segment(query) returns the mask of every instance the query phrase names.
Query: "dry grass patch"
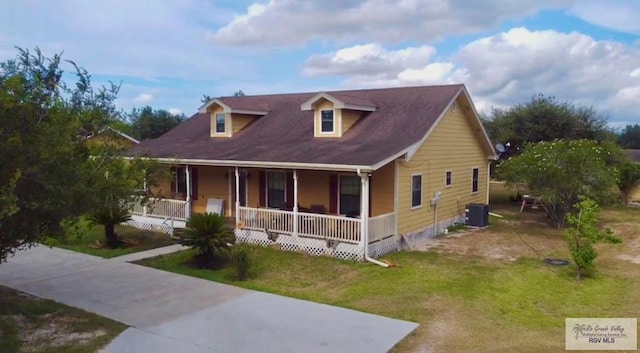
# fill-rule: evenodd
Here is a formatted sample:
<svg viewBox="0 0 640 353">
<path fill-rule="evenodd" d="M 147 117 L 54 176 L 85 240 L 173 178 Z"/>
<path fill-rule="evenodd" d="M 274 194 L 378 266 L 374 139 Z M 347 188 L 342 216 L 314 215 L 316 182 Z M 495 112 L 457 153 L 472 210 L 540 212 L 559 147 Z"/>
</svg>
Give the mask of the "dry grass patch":
<svg viewBox="0 0 640 353">
<path fill-rule="evenodd" d="M 4 287 L 0 287 L 0 352 L 5 353 L 26 352 L 41 353 L 84 353 L 95 352 L 110 341 L 127 327 L 126 326 L 108 319 L 51 301 L 38 298 Z"/>
</svg>

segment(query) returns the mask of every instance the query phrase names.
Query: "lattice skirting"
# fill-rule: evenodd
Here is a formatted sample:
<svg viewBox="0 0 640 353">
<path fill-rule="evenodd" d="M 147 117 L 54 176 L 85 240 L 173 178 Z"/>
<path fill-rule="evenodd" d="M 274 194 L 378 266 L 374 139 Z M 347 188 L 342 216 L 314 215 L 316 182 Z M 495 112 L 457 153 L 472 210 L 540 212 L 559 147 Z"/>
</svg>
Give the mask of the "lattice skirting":
<svg viewBox="0 0 640 353">
<path fill-rule="evenodd" d="M 383 256 L 392 252 L 398 251 L 400 248 L 400 238 L 396 236 L 392 236 L 369 244 L 369 256 L 375 258 Z"/>
<path fill-rule="evenodd" d="M 403 250 L 408 249 L 422 242 L 432 238 L 437 235 L 443 234 L 445 229 L 446 229 L 450 226 L 458 224 L 464 224 L 466 221 L 464 212 L 463 214 L 438 222 L 437 227 L 431 225 L 419 231 L 412 232 L 404 235 L 399 243 L 399 248 Z"/>
<path fill-rule="evenodd" d="M 317 256 L 330 256 L 345 260 L 359 261 L 363 259 L 363 250 L 359 244 L 346 243 L 342 242 L 328 244 L 327 240 L 303 237 L 296 237 L 286 234 L 278 234 L 275 242 L 269 239 L 267 233 L 260 231 L 256 231 L 244 229 L 235 229 L 236 241 L 241 242 L 257 244 L 263 246 L 274 246 L 287 251 L 292 251 L 303 252 Z"/>
</svg>

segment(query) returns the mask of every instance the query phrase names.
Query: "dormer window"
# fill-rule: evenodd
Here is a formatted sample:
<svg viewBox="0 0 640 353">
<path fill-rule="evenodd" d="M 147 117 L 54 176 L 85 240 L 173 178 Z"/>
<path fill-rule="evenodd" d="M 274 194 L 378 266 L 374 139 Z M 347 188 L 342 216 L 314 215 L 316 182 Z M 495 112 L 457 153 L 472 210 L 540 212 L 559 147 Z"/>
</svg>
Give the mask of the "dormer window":
<svg viewBox="0 0 640 353">
<path fill-rule="evenodd" d="M 226 129 L 225 128 L 225 114 L 223 113 L 217 113 L 215 116 L 215 132 L 218 133 L 225 133 Z"/>
<path fill-rule="evenodd" d="M 321 113 L 321 133 L 334 133 L 334 111 L 332 110 L 322 110 Z"/>
</svg>

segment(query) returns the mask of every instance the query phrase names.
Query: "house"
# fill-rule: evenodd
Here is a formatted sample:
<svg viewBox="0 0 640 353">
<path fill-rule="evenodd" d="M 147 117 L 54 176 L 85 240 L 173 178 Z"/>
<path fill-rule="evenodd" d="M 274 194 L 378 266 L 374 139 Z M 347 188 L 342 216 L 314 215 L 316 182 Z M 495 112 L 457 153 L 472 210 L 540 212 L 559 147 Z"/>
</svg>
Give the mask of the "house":
<svg viewBox="0 0 640 353">
<path fill-rule="evenodd" d="M 118 130 L 111 127 L 107 127 L 102 129 L 96 134 L 87 136 L 86 138 L 89 145 L 98 145 L 107 143 L 112 144 L 118 147 L 125 148 L 129 148 L 135 145 L 140 143 L 140 141 Z"/>
<path fill-rule="evenodd" d="M 628 198 L 628 202 L 636 203 L 640 203 L 640 185 L 635 187 L 629 192 Z M 625 149 L 624 151 L 628 158 L 632 161 L 637 162 L 635 163 L 640 163 L 640 149 Z"/>
<path fill-rule="evenodd" d="M 267 245 L 274 243 L 286 250 L 302 250 L 314 254 L 327 254 L 346 259 L 362 259 L 396 250 L 408 241 L 434 236 L 451 224 L 464 222 L 465 206 L 471 203 L 489 203 L 488 167 L 496 154 L 464 85 L 430 86 L 214 98 L 202 106 L 196 114 L 159 138 L 143 142 L 132 149 L 130 155 L 145 155 L 174 167 L 176 177 L 159 186 L 166 198 L 157 200 L 152 211 L 136 208 L 137 218 L 141 223 L 157 215 L 158 219 L 183 221 L 193 213 L 215 210 L 235 219 L 237 240 Z"/>
</svg>

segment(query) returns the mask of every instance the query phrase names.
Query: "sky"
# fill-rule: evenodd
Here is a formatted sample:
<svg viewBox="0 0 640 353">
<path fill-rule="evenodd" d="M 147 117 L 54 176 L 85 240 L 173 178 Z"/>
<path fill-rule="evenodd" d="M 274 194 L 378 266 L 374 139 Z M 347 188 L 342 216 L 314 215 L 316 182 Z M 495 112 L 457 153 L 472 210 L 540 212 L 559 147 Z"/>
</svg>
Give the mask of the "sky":
<svg viewBox="0 0 640 353">
<path fill-rule="evenodd" d="M 618 128 L 640 122 L 640 1 L 636 0 L 423 0 L 271 0 L 267 1 L 141 0 L 88 1 L 84 0 L 0 0 L 0 62 L 15 58 L 18 47 L 26 49 L 40 48 L 47 57 L 61 52 L 63 59 L 72 60 L 91 74 L 95 86 L 113 82 L 121 86 L 116 105 L 125 112 L 146 105 L 190 116 L 196 112 L 204 94 L 214 97 L 231 95 L 241 89 L 246 95 L 458 83 L 466 85 L 478 110 L 485 112 L 523 102 L 540 93 L 581 105 L 591 106 L 608 117 L 610 125 Z M 63 67 L 68 72 L 73 70 L 66 62 Z"/>
</svg>

